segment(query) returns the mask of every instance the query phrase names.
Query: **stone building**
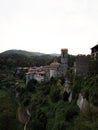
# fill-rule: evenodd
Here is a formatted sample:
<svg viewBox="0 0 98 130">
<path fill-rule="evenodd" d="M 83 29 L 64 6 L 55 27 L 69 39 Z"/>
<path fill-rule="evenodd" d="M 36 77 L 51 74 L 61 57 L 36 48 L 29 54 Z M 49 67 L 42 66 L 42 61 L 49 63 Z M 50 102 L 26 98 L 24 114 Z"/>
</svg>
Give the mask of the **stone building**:
<svg viewBox="0 0 98 130">
<path fill-rule="evenodd" d="M 87 75 L 89 71 L 89 69 L 90 57 L 89 56 L 79 55 L 76 60 L 74 64 L 74 71 L 76 75 L 81 76 Z"/>
<path fill-rule="evenodd" d="M 64 48 L 65 49 L 61 49 L 61 65 L 62 75 L 65 76 L 68 69 L 68 49 Z"/>
<path fill-rule="evenodd" d="M 98 43 L 97 45 L 91 48 L 91 55 L 94 60 L 96 60 L 96 57 L 98 57 Z"/>
<path fill-rule="evenodd" d="M 29 80 L 34 79 L 38 81 L 39 82 L 45 81 L 46 74 L 44 70 L 43 71 L 43 67 L 32 67 L 31 69 L 31 66 L 29 70 L 26 74 L 26 84 L 27 84 Z"/>
<path fill-rule="evenodd" d="M 26 84 L 27 84 L 29 80 L 34 79 L 38 81 L 38 82 L 49 81 L 53 76 L 53 78 L 60 77 L 63 75 L 64 76 L 65 76 L 68 68 L 68 50 L 66 49 L 61 49 L 61 63 L 58 63 L 57 60 L 54 60 L 51 64 L 47 66 L 35 67 L 31 67 L 26 74 Z"/>
<path fill-rule="evenodd" d="M 53 78 L 57 77 L 60 77 L 61 75 L 61 67 L 60 63 L 58 63 L 55 59 L 54 62 L 53 61 L 50 65 L 50 78 L 55 77 Z"/>
</svg>

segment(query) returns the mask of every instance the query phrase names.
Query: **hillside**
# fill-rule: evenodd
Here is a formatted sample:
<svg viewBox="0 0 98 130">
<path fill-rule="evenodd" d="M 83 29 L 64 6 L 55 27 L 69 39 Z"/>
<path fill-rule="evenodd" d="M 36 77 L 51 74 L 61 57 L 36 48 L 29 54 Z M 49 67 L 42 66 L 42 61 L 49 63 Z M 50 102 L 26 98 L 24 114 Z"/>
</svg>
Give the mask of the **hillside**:
<svg viewBox="0 0 98 130">
<path fill-rule="evenodd" d="M 40 56 L 44 55 L 44 53 L 36 52 L 31 52 L 23 50 L 18 50 L 14 49 L 12 50 L 8 50 L 3 52 L 2 54 L 19 54 L 27 56 Z"/>
<path fill-rule="evenodd" d="M 47 54 L 38 52 L 31 52 L 23 50 L 19 50 L 14 49 L 5 51 L 4 52 L 0 54 L 20 54 L 25 56 L 29 56 L 27 57 L 32 56 L 41 56 L 46 55 L 57 56 L 61 56 L 58 54 L 54 54 L 56 53 L 51 54 Z"/>
<path fill-rule="evenodd" d="M 72 100 L 70 103 L 68 100 L 68 96 L 69 96 L 65 91 L 64 93 L 63 84 L 63 80 L 62 78 L 56 79 L 52 79 L 47 83 L 43 83 L 39 84 L 36 80 L 31 80 L 27 85 L 27 87 L 25 84 L 22 80 L 18 79 L 18 81 L 16 77 L 11 78 L 11 76 L 9 79 L 7 78 L 0 83 L 1 88 L 0 93 L 0 100 L 1 104 L 0 111 L 0 128 L 3 130 L 23 130 L 26 125 L 27 130 L 98 130 L 98 110 L 96 109 L 92 109 L 88 106 L 84 111 L 79 109 L 76 103 L 78 96 L 79 92 L 82 91 L 82 92 L 86 98 L 91 103 L 97 106 L 98 104 L 98 87 L 97 89 L 98 83 L 98 74 L 97 76 L 89 77 L 85 78 L 77 77 L 74 82 L 72 90 L 73 94 Z M 30 113 L 28 116 L 28 112 Z M 26 120 L 28 120 L 27 124 Z"/>
<path fill-rule="evenodd" d="M 35 66 L 41 66 L 48 65 L 52 62 L 53 62 L 55 58 L 58 59 L 59 62 L 59 57 L 48 55 L 40 55 L 42 56 L 35 55 L 29 56 L 31 55 L 27 56 L 27 54 L 12 53 L 1 53 L 0 56 L 0 68 L 4 71 L 5 69 L 9 70 L 7 69 L 15 68 L 20 66 L 23 67 L 28 66 L 26 67 Z"/>
<path fill-rule="evenodd" d="M 1 102 L 0 111 L 0 130 L 22 130 L 26 127 L 26 130 L 98 130 L 98 60 L 94 61 L 91 61 L 90 66 L 89 75 L 87 76 L 76 76 L 73 72 L 72 70 L 68 71 L 67 75 L 69 82 L 70 80 L 69 85 L 71 92 L 69 93 L 64 89 L 65 85 L 64 84 L 66 80 L 65 77 L 53 78 L 48 82 L 44 82 L 40 83 L 33 79 L 29 81 L 27 85 L 25 83 L 25 72 L 18 75 L 16 73 L 16 67 L 21 66 L 36 66 L 47 65 L 51 63 L 54 59 L 55 58 L 57 58 L 60 63 L 60 57 L 54 57 L 49 55 L 35 56 L 30 56 L 30 57 L 20 54 L 13 53 L 9 54 L 5 54 L 3 53 L 1 54 L 0 55 L 0 104 Z M 81 93 L 86 102 L 87 106 L 83 109 L 79 109 L 77 105 L 77 101 L 79 98 L 80 93 Z M 69 66 L 72 67 L 74 62 L 76 58 L 75 56 L 69 55 Z M 69 99 L 70 95 L 72 95 L 72 98 L 69 103 Z"/>
</svg>

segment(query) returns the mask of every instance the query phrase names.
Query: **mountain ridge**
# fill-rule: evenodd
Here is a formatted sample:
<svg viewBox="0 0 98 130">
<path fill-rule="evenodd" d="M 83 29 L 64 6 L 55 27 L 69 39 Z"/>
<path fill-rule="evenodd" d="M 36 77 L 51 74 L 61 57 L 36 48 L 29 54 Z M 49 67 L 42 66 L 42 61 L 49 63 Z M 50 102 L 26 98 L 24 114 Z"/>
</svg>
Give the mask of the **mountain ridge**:
<svg viewBox="0 0 98 130">
<path fill-rule="evenodd" d="M 60 54 L 52 53 L 54 54 L 48 54 L 37 52 L 32 52 L 24 50 L 10 49 L 12 50 L 7 50 L 1 53 L 0 54 L 19 54 L 24 55 L 29 57 L 32 56 L 41 56 L 45 55 L 56 56 L 60 56 Z"/>
</svg>

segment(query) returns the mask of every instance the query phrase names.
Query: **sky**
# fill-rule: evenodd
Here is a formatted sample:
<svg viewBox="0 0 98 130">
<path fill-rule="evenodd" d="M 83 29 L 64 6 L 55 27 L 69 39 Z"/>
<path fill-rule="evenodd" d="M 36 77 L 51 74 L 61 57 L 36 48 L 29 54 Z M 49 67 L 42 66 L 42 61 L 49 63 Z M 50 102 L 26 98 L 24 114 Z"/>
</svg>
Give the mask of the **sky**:
<svg viewBox="0 0 98 130">
<path fill-rule="evenodd" d="M 11 49 L 25 50 L 34 52 L 53 53 L 60 53 L 61 48 L 68 48 L 69 55 L 70 54 L 76 55 L 79 54 L 90 54 L 91 50 L 89 49 L 97 44 L 98 44 L 98 0 L 0 0 L 0 52 Z"/>
</svg>

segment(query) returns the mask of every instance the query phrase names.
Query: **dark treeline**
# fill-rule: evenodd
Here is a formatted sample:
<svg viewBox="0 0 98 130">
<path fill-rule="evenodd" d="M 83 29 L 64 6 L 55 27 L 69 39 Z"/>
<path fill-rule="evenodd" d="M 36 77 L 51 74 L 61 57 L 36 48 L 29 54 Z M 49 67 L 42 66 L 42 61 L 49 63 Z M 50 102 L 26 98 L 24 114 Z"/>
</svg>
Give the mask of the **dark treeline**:
<svg viewBox="0 0 98 130">
<path fill-rule="evenodd" d="M 28 66 L 26 67 L 35 66 L 40 66 L 49 65 L 52 61 L 53 63 L 54 59 L 57 59 L 58 62 L 60 62 L 60 56 L 43 55 L 41 56 L 28 56 L 30 57 L 20 54 L 0 54 L 0 67 L 1 69 L 12 68 L 20 67 L 24 67 Z M 74 62 L 76 58 L 76 56 L 70 55 L 69 56 L 69 66 L 72 67 Z"/>
<path fill-rule="evenodd" d="M 2 68 L 2 66 L 4 70 L 4 67 L 11 68 L 19 67 L 19 66 L 23 67 L 28 66 L 26 67 L 33 66 L 38 66 L 47 65 L 51 63 L 55 57 L 53 56 L 46 55 L 40 56 L 31 56 L 29 57 L 24 55 L 18 54 L 0 54 L 0 68 Z"/>
<path fill-rule="evenodd" d="M 30 114 L 30 118 L 27 125 L 27 129 L 25 130 L 98 130 L 98 75 L 98 59 L 94 60 L 91 60 L 90 65 L 89 71 L 89 75 L 87 76 L 81 76 L 79 77 L 74 74 L 72 69 L 68 71 L 67 76 L 69 78 L 70 82 L 70 87 L 72 94 L 72 99 L 70 103 L 68 99 L 69 95 L 70 94 L 65 91 L 64 90 L 64 86 L 63 86 L 65 79 L 64 77 L 58 78 L 60 79 L 52 78 L 49 82 L 45 83 L 39 83 L 33 79 L 29 81 L 27 85 L 25 84 L 25 80 L 22 78 L 16 77 L 14 74 L 13 76 L 14 70 L 12 69 L 20 66 L 24 67 L 25 66 L 34 66 L 49 65 L 56 58 L 60 63 L 60 56 L 58 57 L 54 57 L 49 55 L 37 56 L 28 57 L 20 54 L 0 54 L 0 105 L 1 103 L 0 110 L 0 130 L 22 130 L 25 125 L 25 123 L 24 122 L 19 120 L 19 115 L 23 114 L 24 118 L 27 117 L 27 110 L 29 110 Z M 81 93 L 86 100 L 95 107 L 92 109 L 89 104 L 85 110 L 80 110 L 78 106 L 77 105 L 77 101 L 79 93 Z M 74 63 L 74 62 L 78 56 L 69 55 L 69 68 L 73 67 Z M 22 110 L 20 114 L 19 110 Z"/>
</svg>

